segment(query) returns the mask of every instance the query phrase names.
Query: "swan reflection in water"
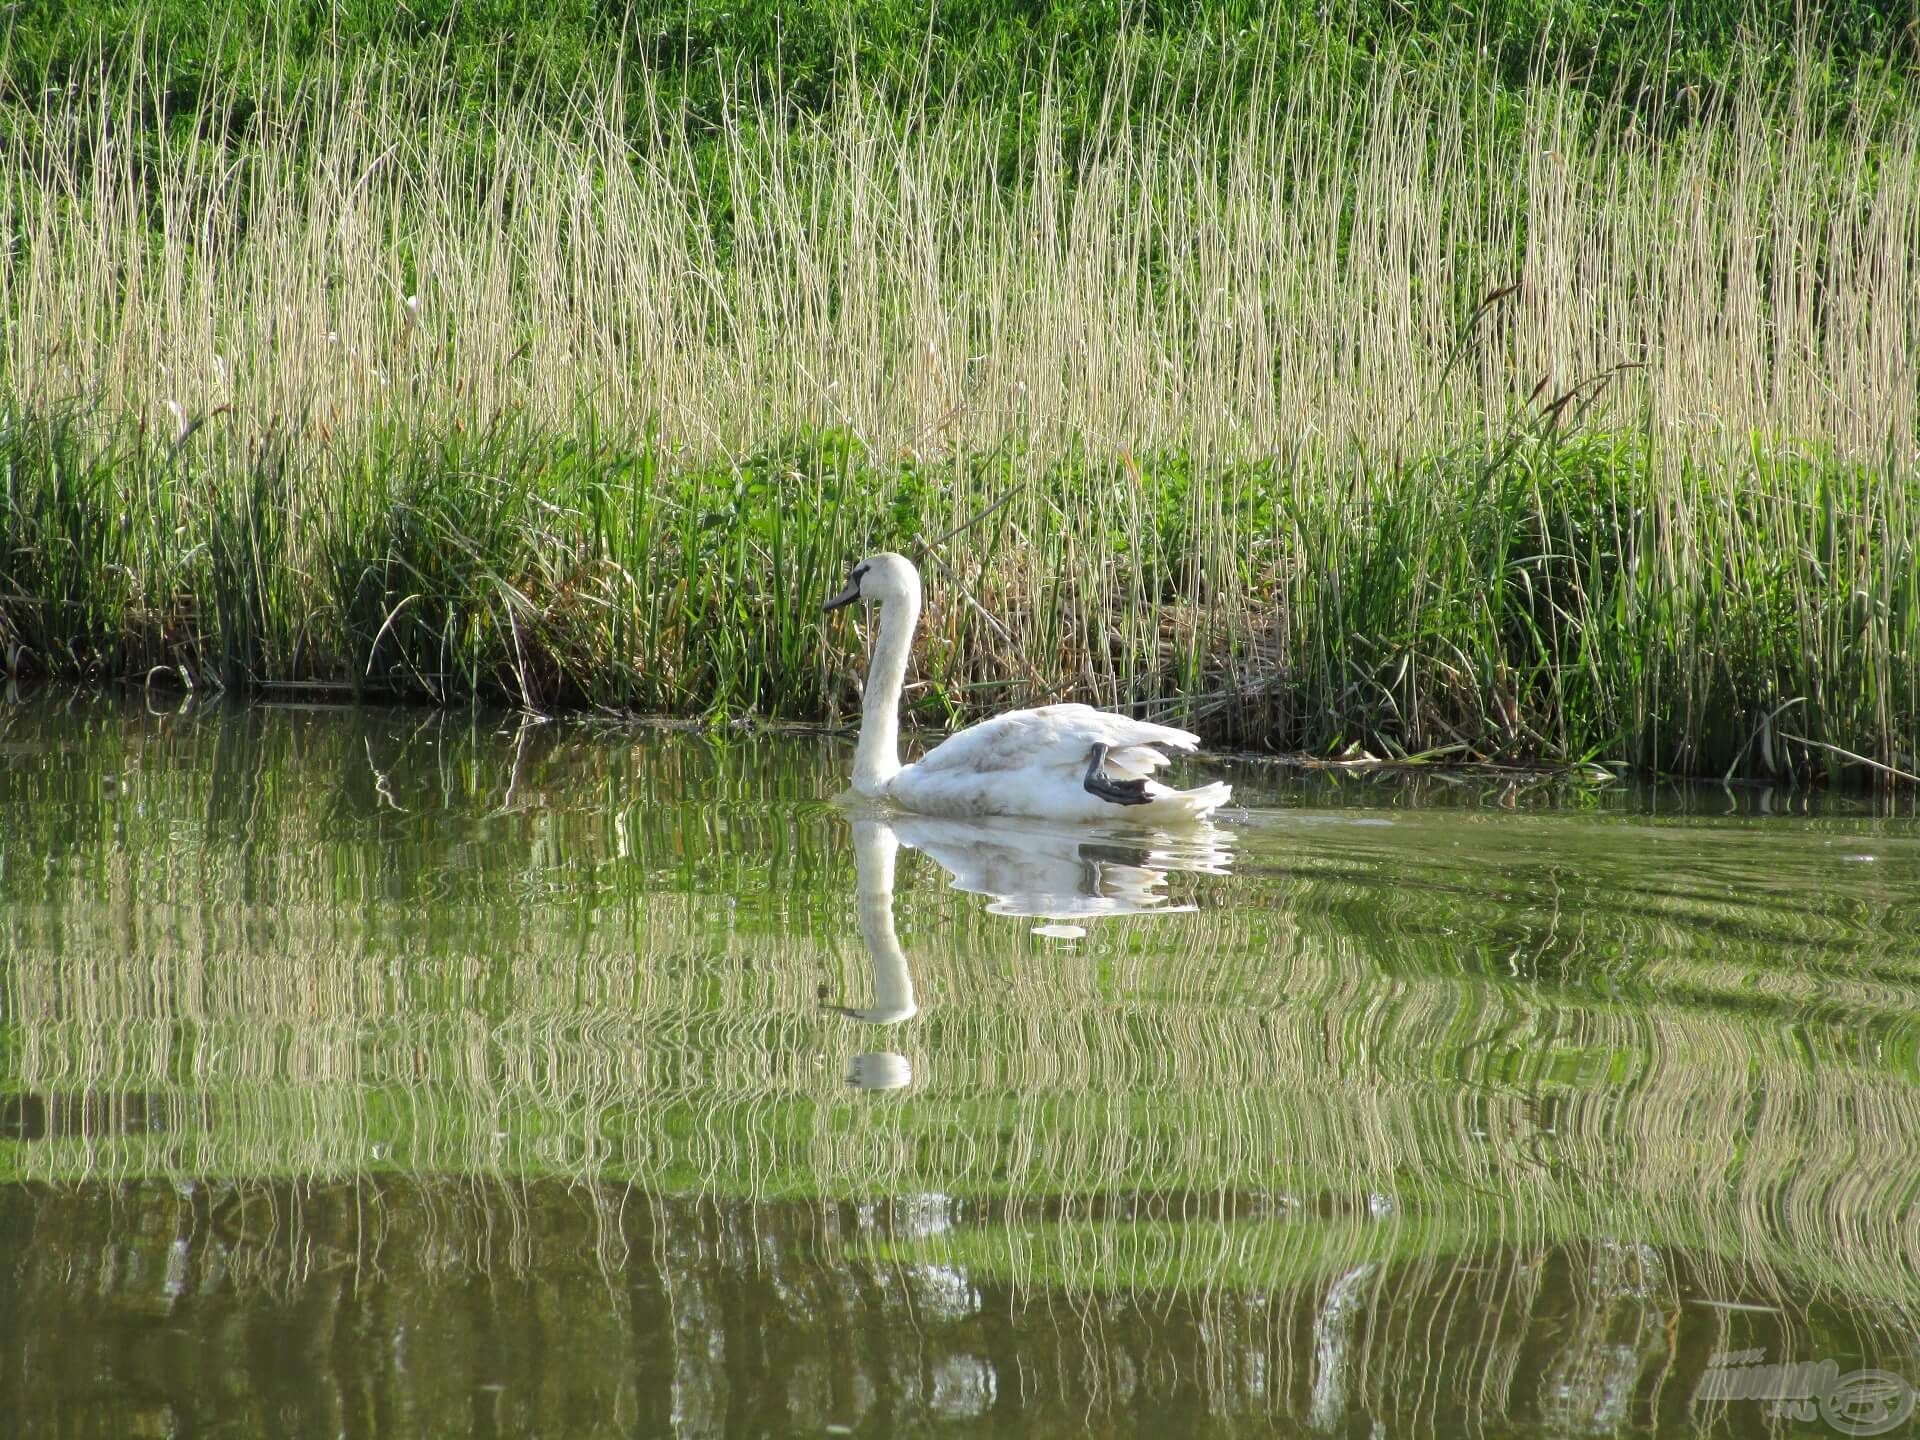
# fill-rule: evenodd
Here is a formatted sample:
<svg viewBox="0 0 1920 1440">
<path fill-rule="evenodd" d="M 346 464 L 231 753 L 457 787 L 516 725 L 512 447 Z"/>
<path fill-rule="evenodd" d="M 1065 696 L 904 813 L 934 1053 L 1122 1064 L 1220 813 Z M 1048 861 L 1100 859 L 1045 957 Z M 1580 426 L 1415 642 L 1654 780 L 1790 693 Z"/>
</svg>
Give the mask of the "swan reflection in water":
<svg viewBox="0 0 1920 1440">
<path fill-rule="evenodd" d="M 894 926 L 893 897 L 896 860 L 900 847 L 922 852 L 943 868 L 955 890 L 991 897 L 988 913 L 1061 921 L 1144 913 L 1175 913 L 1195 907 L 1169 904 L 1165 876 L 1174 871 L 1225 874 L 1231 864 L 1230 833 L 1205 824 L 1177 833 L 1102 834 L 1025 820 L 940 818 L 902 815 L 891 819 L 852 819 L 859 925 L 873 968 L 872 1004 L 862 1007 L 830 1006 L 848 1017 L 879 1026 L 898 1025 L 918 1013 L 912 976 Z M 850 1086 L 873 1090 L 899 1089 L 912 1081 L 908 1058 L 890 1050 L 855 1055 L 847 1076 Z"/>
</svg>

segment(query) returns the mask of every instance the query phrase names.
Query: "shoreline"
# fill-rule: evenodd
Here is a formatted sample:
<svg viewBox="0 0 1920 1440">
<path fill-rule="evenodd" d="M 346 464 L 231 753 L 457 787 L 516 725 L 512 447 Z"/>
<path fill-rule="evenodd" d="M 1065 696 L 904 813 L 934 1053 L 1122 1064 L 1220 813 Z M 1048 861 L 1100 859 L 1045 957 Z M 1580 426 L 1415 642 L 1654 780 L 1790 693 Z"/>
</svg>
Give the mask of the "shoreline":
<svg viewBox="0 0 1920 1440">
<path fill-rule="evenodd" d="M 1840 779 L 1808 773 L 1762 777 L 1644 771 L 1616 762 L 1503 760 L 1497 757 L 1423 754 L 1379 757 L 1370 753 L 1328 755 L 1211 744 L 1203 737 L 1201 750 L 1180 759 L 1204 774 L 1209 763 L 1289 772 L 1302 781 L 1385 781 L 1394 785 L 1505 786 L 1508 794 L 1500 803 L 1547 788 L 1601 793 L 1647 789 L 1759 797 L 1759 813 L 1771 813 L 1772 796 L 1789 804 L 1871 803 L 1880 806 L 1920 796 L 1915 777 L 1883 774 L 1873 767 L 1856 767 Z M 858 733 L 858 716 L 806 721 L 744 714 L 691 716 L 581 707 L 529 712 L 496 695 L 441 704 L 416 695 L 356 696 L 350 686 L 318 682 L 272 685 L 246 691 L 121 679 L 78 680 L 16 676 L 7 678 L 3 705 L 28 707 L 108 698 L 147 702 L 150 713 L 179 715 L 213 706 L 276 713 L 363 715 L 416 713 L 432 719 L 485 716 L 530 726 L 580 726 L 620 732 L 648 732 L 726 740 L 815 740 L 839 742 L 850 748 Z M 909 722 L 901 732 L 910 749 L 929 749 L 953 731 Z M 173 703 L 170 711 L 152 708 L 156 696 Z M 1879 814 L 1917 816 L 1920 811 L 1876 810 Z"/>
</svg>

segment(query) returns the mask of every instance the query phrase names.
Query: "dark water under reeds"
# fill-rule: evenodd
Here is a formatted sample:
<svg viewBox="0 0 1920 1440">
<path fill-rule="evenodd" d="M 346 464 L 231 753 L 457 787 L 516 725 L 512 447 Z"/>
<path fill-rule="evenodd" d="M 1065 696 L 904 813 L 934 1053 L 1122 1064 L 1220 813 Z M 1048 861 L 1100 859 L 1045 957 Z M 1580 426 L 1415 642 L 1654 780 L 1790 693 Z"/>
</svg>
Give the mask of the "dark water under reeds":
<svg viewBox="0 0 1920 1440">
<path fill-rule="evenodd" d="M 0 1396 L 10 1436 L 735 1435 L 1900 1433 L 1920 1362 L 1920 825 L 1902 809 L 1771 790 L 1580 790 L 1560 784 L 1298 776 L 1250 762 L 1200 765 L 1238 788 L 1218 831 L 1186 841 L 876 819 L 832 804 L 851 753 L 845 739 L 686 734 L 587 721 L 45 696 L 0 704 Z M 1786 1396 L 1746 1397 L 1749 1363 L 1833 1362 Z"/>
</svg>

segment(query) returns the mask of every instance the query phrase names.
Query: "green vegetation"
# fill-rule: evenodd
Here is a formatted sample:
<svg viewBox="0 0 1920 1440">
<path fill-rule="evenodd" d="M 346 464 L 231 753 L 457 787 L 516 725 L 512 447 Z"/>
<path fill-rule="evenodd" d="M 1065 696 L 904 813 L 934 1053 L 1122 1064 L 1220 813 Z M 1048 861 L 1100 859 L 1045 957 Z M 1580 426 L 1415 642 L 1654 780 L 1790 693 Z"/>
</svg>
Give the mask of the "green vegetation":
<svg viewBox="0 0 1920 1440">
<path fill-rule="evenodd" d="M 452 7 L 237 6 L 218 22 L 187 6 L 16 7 L 0 73 L 0 634 L 9 670 L 244 688 L 317 684 L 382 695 L 816 718 L 849 708 L 858 646 L 816 610 L 849 558 L 881 545 L 929 555 L 933 601 L 913 703 L 935 724 L 1039 699 L 1080 698 L 1186 720 L 1220 741 L 1329 750 L 1603 760 L 1711 775 L 1920 771 L 1920 157 L 1910 14 L 1896 6 L 1842 6 L 1812 30 L 1731 5 L 1635 10 L 1516 0 L 1468 30 L 1451 6 L 1340 7 L 1276 21 L 1230 6 L 946 6 L 932 44 L 921 7 L 678 6 L 627 13 L 503 2 Z"/>
<path fill-rule="evenodd" d="M 999 106 L 1049 72 L 1066 79 L 1076 115 L 1094 115 L 1115 53 L 1125 47 L 1166 56 L 1196 48 L 1243 81 L 1273 47 L 1336 46 L 1363 60 L 1412 52 L 1436 58 L 1472 49 L 1499 85 L 1523 87 L 1547 50 L 1592 89 L 1652 112 L 1677 102 L 1684 88 L 1724 84 L 1745 67 L 1773 67 L 1808 41 L 1830 58 L 1839 84 L 1912 70 L 1920 43 L 1911 6 L 1882 0 L 1849 0 L 1821 7 L 1810 34 L 1791 7 L 1722 0 L 1617 5 L 1585 0 L 1496 0 L 1467 8 L 1447 0 L 1343 0 L 1280 8 L 1250 0 L 933 0 L 861 0 L 835 5 L 781 3 L 777 0 L 648 0 L 627 6 L 577 0 L 418 0 L 401 7 L 374 0 L 239 0 L 217 9 L 183 0 L 21 0 L 10 8 L 3 75 L 16 92 L 85 82 L 107 53 L 137 34 L 168 55 L 169 81 L 159 111 L 188 114 L 209 87 L 251 106 L 278 80 L 328 74 L 342 55 L 378 53 L 470 98 L 491 94 L 502 71 L 522 93 L 569 86 L 615 60 L 658 76 L 708 124 L 723 129 L 732 111 L 730 85 L 742 83 L 776 91 L 799 110 L 825 111 L 857 80 Z"/>
</svg>

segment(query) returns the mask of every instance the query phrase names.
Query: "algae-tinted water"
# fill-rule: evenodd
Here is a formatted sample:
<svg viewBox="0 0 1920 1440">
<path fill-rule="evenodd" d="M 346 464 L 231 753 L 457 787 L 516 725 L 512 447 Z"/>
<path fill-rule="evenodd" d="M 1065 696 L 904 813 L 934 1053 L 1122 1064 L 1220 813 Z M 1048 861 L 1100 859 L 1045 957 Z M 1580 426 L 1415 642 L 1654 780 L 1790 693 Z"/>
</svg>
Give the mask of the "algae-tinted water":
<svg viewBox="0 0 1920 1440">
<path fill-rule="evenodd" d="M 47 696 L 0 709 L 0 1380 L 12 1435 L 1243 1434 L 1899 1433 L 1920 1363 L 1920 832 L 1911 819 L 1789 794 L 1312 778 L 1222 761 L 1237 804 L 1213 833 L 1181 838 L 896 820 L 837 804 L 848 743 L 420 712 L 188 705 Z M 1747 1396 L 1751 1361 L 1809 1364 L 1798 1394 Z"/>
</svg>

